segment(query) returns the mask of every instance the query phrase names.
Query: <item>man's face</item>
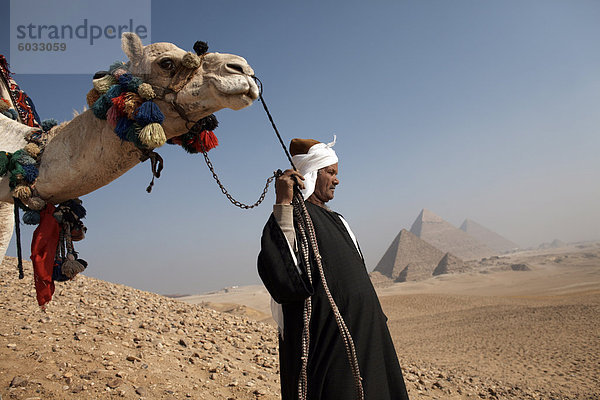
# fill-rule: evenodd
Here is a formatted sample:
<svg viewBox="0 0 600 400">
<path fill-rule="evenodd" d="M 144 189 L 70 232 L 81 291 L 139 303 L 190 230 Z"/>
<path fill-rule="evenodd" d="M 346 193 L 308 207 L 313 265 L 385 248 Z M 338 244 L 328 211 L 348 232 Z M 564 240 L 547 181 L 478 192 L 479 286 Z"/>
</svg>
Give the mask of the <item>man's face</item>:
<svg viewBox="0 0 600 400">
<path fill-rule="evenodd" d="M 337 163 L 321 169 L 317 172 L 317 178 L 315 186 L 314 196 L 319 200 L 324 203 L 328 202 L 334 198 L 334 192 L 336 187 L 340 182 L 337 177 L 338 171 L 338 163 Z"/>
</svg>

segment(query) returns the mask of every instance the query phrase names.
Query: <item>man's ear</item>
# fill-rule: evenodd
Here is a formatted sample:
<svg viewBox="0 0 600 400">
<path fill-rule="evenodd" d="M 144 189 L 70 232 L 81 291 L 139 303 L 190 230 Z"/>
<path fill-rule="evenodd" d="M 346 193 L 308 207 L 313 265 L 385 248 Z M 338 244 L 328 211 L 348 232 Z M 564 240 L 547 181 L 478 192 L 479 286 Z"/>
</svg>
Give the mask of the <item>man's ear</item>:
<svg viewBox="0 0 600 400">
<path fill-rule="evenodd" d="M 122 49 L 129 59 L 134 65 L 139 63 L 143 57 L 143 46 L 141 40 L 137 34 L 130 32 L 126 32 L 122 34 L 121 43 Z"/>
</svg>

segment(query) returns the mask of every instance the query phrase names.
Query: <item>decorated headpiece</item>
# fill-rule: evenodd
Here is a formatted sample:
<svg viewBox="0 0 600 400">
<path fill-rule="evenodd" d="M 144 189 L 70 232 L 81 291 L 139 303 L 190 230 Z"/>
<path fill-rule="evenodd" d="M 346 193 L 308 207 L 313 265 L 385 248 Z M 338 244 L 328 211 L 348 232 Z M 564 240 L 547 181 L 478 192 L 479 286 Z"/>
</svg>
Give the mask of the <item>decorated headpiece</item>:
<svg viewBox="0 0 600 400">
<path fill-rule="evenodd" d="M 290 152 L 292 156 L 292 160 L 299 173 L 303 175 L 305 179 L 303 182 L 305 187 L 301 192 L 305 200 L 311 196 L 314 191 L 317 178 L 317 173 L 319 169 L 338 163 L 338 158 L 335 152 L 332 148 L 335 144 L 336 140 L 336 136 L 334 134 L 334 140 L 327 144 L 319 142 L 313 139 L 293 139 L 290 144 Z"/>
<path fill-rule="evenodd" d="M 167 140 L 162 124 L 164 120 L 164 116 L 157 104 L 153 101 L 157 96 L 152 86 L 129 72 L 129 65 L 120 61 L 112 64 L 108 71 L 101 71 L 94 74 L 93 84 L 94 88 L 89 91 L 86 98 L 88 104 L 97 118 L 107 120 L 121 140 L 131 142 L 142 150 L 152 150 L 166 143 L 180 145 L 189 153 L 207 152 L 218 145 L 218 141 L 213 131 L 218 125 L 216 117 L 212 114 L 196 122 L 188 132 L 177 137 Z M 205 42 L 197 41 L 194 45 L 195 54 L 189 52 L 185 54 L 182 60 L 182 65 L 191 70 L 197 69 L 201 63 L 201 57 L 208 51 L 208 46 Z"/>
</svg>

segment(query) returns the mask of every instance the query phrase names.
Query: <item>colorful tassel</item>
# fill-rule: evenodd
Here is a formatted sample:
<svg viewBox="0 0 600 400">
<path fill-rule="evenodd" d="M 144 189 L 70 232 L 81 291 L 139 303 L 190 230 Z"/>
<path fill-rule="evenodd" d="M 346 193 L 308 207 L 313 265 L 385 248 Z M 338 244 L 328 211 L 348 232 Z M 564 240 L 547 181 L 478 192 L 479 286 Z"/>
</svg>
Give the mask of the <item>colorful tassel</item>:
<svg viewBox="0 0 600 400">
<path fill-rule="evenodd" d="M 200 133 L 200 140 L 203 144 L 206 152 L 207 152 L 214 148 L 218 146 L 218 140 L 216 136 L 213 131 L 205 130 Z"/>
<path fill-rule="evenodd" d="M 35 165 L 36 161 L 26 152 L 21 149 L 13 154 L 13 160 L 24 166 L 27 165 Z"/>
<path fill-rule="evenodd" d="M 138 88 L 142 83 L 142 81 L 139 77 L 135 77 L 130 73 L 126 73 L 119 76 L 118 80 L 119 84 L 124 91 L 129 92 L 136 92 Z"/>
<path fill-rule="evenodd" d="M 107 115 L 107 121 L 110 126 L 114 129 L 116 127 L 118 119 L 121 117 L 119 114 L 115 105 L 114 105 L 108 110 Z"/>
<path fill-rule="evenodd" d="M 121 140 L 126 141 L 127 139 L 127 135 L 128 131 L 131 127 L 133 125 L 133 121 L 130 120 L 124 117 L 121 117 L 117 122 L 116 126 L 114 130 L 115 132 Z"/>
<path fill-rule="evenodd" d="M 10 159 L 9 158 L 9 153 L 2 151 L 0 151 L 0 176 L 5 176 L 9 169 L 9 163 Z"/>
<path fill-rule="evenodd" d="M 126 139 L 128 140 L 126 141 L 132 142 L 136 147 L 141 148 L 146 148 L 146 146 L 140 141 L 139 134 L 142 128 L 139 124 L 135 123 L 134 122 L 129 130 L 128 130 Z"/>
<path fill-rule="evenodd" d="M 156 97 L 155 93 L 151 85 L 147 83 L 142 83 L 138 88 L 138 93 L 143 99 L 150 100 Z"/>
<path fill-rule="evenodd" d="M 152 123 L 143 127 L 139 133 L 139 138 L 142 143 L 146 146 L 150 148 L 156 148 L 162 146 L 166 141 L 166 136 L 164 131 L 161 125 L 157 123 Z"/>
<path fill-rule="evenodd" d="M 0 112 L 7 117 L 13 120 L 18 120 L 18 115 L 16 111 L 16 110 L 11 108 L 5 111 Z"/>
<path fill-rule="evenodd" d="M 61 269 L 62 273 L 70 279 L 73 279 L 78 273 L 82 272 L 86 269 L 85 268 L 82 264 L 75 260 L 66 259 L 62 264 Z"/>
<path fill-rule="evenodd" d="M 47 132 L 53 127 L 57 125 L 58 125 L 58 121 L 55 119 L 46 119 L 41 122 L 42 131 Z"/>
<path fill-rule="evenodd" d="M 38 169 L 35 165 L 24 165 L 23 168 L 25 173 L 24 174 L 24 178 L 28 183 L 32 183 L 35 181 L 39 174 Z"/>
<path fill-rule="evenodd" d="M 94 88 L 93 88 L 87 93 L 86 98 L 86 102 L 89 108 L 90 107 L 91 108 L 96 101 L 100 98 L 101 94 Z"/>
<path fill-rule="evenodd" d="M 40 214 L 38 211 L 33 211 L 29 210 L 31 211 L 26 211 L 23 215 L 23 223 L 30 225 L 37 225 L 39 224 L 41 219 Z"/>
<path fill-rule="evenodd" d="M 38 157 L 41 151 L 39 147 L 39 146 L 34 143 L 29 143 L 22 149 L 25 151 L 34 159 Z"/>
<path fill-rule="evenodd" d="M 126 92 L 124 98 L 125 98 L 124 103 L 124 112 L 129 119 L 134 119 L 135 112 L 140 106 L 143 102 L 142 98 L 138 94 L 131 92 Z"/>
<path fill-rule="evenodd" d="M 118 114 L 119 116 L 123 116 L 126 114 L 124 110 L 125 105 L 125 101 L 127 94 L 128 93 L 124 93 L 120 95 L 120 96 L 112 98 L 111 101 L 115 110 Z"/>
<path fill-rule="evenodd" d="M 127 70 L 123 68 L 118 68 L 111 74 L 117 79 L 122 75 L 128 72 L 127 71 Z"/>
<path fill-rule="evenodd" d="M 115 71 L 119 69 L 126 69 L 126 65 L 124 62 L 120 61 L 117 61 L 112 64 L 111 64 L 109 68 L 109 72 L 110 74 L 114 74 Z"/>
<path fill-rule="evenodd" d="M 164 120 L 164 116 L 160 109 L 154 102 L 150 101 L 146 101 L 138 108 L 135 114 L 135 120 L 141 125 L 145 125 L 153 123 L 161 124 Z"/>
<path fill-rule="evenodd" d="M 95 116 L 100 119 L 106 119 L 106 115 L 108 110 L 112 105 L 112 103 L 111 99 L 104 95 L 103 95 L 92 105 L 92 110 Z"/>
<path fill-rule="evenodd" d="M 13 196 L 18 198 L 18 199 L 22 200 L 26 199 L 30 197 L 32 193 L 30 188 L 28 186 L 22 185 L 17 185 L 13 191 Z"/>
<path fill-rule="evenodd" d="M 115 84 L 114 86 L 113 84 L 105 94 L 108 98 L 112 99 L 117 97 L 120 96 L 123 91 L 120 85 Z"/>
<path fill-rule="evenodd" d="M 106 75 L 101 78 L 93 80 L 93 85 L 96 90 L 101 94 L 103 94 L 109 90 L 111 86 L 116 84 L 118 83 L 116 79 L 111 75 Z"/>
</svg>

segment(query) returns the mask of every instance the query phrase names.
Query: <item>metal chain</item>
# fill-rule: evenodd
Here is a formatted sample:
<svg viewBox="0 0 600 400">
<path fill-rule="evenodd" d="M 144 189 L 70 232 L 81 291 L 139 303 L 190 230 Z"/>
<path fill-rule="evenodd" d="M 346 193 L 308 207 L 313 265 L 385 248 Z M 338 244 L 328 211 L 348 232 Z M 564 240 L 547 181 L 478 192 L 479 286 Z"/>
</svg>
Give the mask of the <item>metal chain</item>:
<svg viewBox="0 0 600 400">
<path fill-rule="evenodd" d="M 251 209 L 259 205 L 264 200 L 267 193 L 269 185 L 274 179 L 282 174 L 281 170 L 275 171 L 272 176 L 267 179 L 265 186 L 258 200 L 254 204 L 250 205 L 245 204 L 235 199 L 227 190 L 221 182 L 217 175 L 211 162 L 208 156 L 207 151 L 202 151 L 207 166 L 211 172 L 213 177 L 219 186 L 221 191 L 227 198 L 232 204 L 242 209 Z"/>
</svg>

